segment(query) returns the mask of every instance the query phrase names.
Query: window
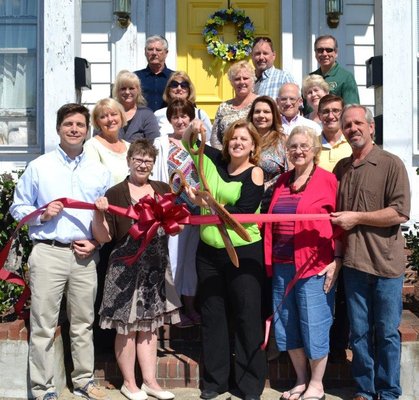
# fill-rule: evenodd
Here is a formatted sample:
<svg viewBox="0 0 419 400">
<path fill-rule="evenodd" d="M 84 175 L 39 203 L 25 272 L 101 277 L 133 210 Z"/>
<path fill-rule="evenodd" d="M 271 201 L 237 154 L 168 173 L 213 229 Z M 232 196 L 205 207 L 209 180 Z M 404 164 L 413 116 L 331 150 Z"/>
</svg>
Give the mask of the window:
<svg viewBox="0 0 419 400">
<path fill-rule="evenodd" d="M 0 0 L 0 146 L 23 146 L 27 147 L 37 145 L 36 123 L 37 85 L 37 28 L 38 0 Z"/>
</svg>

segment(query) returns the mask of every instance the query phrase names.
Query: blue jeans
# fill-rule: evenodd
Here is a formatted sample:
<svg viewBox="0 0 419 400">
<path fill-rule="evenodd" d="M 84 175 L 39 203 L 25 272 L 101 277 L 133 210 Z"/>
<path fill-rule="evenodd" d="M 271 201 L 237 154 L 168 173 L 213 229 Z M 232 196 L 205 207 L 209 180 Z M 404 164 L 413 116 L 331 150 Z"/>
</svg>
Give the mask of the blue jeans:
<svg viewBox="0 0 419 400">
<path fill-rule="evenodd" d="M 285 289 L 296 273 L 295 266 L 291 264 L 274 264 L 272 281 L 275 336 L 278 348 L 281 351 L 303 348 L 307 358 L 315 360 L 327 356 L 329 352 L 329 333 L 333 318 L 334 290 L 326 294 L 323 289 L 325 277 L 315 275 L 308 278 L 300 279 L 284 299 Z"/>
<path fill-rule="evenodd" d="M 401 394 L 400 377 L 401 342 L 398 328 L 400 324 L 402 311 L 402 294 L 403 276 L 396 278 L 386 278 L 373 275 L 344 266 L 343 272 L 350 326 L 350 343 L 353 351 L 352 372 L 356 385 L 357 394 L 362 395 L 368 399 L 372 399 L 379 394 L 381 400 L 398 398 Z"/>
</svg>

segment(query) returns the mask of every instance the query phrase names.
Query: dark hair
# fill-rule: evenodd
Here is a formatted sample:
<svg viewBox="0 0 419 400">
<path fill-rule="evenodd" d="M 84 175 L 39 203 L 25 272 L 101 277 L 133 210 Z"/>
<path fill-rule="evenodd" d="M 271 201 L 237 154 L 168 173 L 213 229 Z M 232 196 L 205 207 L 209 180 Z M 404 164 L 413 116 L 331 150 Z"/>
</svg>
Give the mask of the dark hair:
<svg viewBox="0 0 419 400">
<path fill-rule="evenodd" d="M 318 109 L 319 111 L 327 104 L 331 102 L 340 102 L 342 109 L 344 106 L 344 101 L 342 98 L 342 97 L 332 94 L 327 94 L 321 98 L 319 102 Z"/>
<path fill-rule="evenodd" d="M 269 44 L 272 51 L 274 51 L 272 40 L 268 37 L 264 36 L 257 36 L 259 37 L 255 37 L 253 44 L 252 49 L 260 42 L 265 42 Z"/>
<path fill-rule="evenodd" d="M 131 144 L 128 150 L 127 155 L 127 159 L 129 160 L 133 155 L 138 154 L 142 156 L 144 155 L 148 155 L 153 158 L 153 161 L 155 161 L 158 154 L 158 150 L 157 149 L 150 140 L 144 138 L 136 140 L 132 143 Z"/>
<path fill-rule="evenodd" d="M 330 35 L 324 35 L 317 37 L 314 43 L 314 51 L 315 51 L 317 47 L 317 43 L 322 40 L 328 39 L 332 39 L 334 42 L 334 48 L 335 50 L 338 49 L 338 44 L 337 40 L 334 36 Z"/>
<path fill-rule="evenodd" d="M 253 116 L 256 106 L 256 104 L 261 102 L 267 104 L 271 110 L 272 114 L 272 121 L 271 130 L 268 134 L 264 135 L 261 139 L 261 149 L 272 147 L 270 146 L 277 147 L 281 142 L 284 146 L 286 137 L 283 130 L 280 116 L 278 108 L 276 102 L 269 96 L 262 95 L 256 98 L 253 102 L 249 111 L 247 118 L 248 122 L 254 125 L 253 120 Z M 255 127 L 256 131 L 258 129 Z"/>
<path fill-rule="evenodd" d="M 89 111 L 85 106 L 75 103 L 70 103 L 63 105 L 57 112 L 56 129 L 58 131 L 63 121 L 67 116 L 77 114 L 81 114 L 85 117 L 86 125 L 87 129 L 89 129 L 90 119 L 90 115 Z"/>
<path fill-rule="evenodd" d="M 177 99 L 169 103 L 169 104 L 166 111 L 166 115 L 169 122 L 170 122 L 172 117 L 184 114 L 188 115 L 192 121 L 195 117 L 195 108 L 193 104 L 189 101 L 185 100 Z"/>
<path fill-rule="evenodd" d="M 245 119 L 240 119 L 230 124 L 224 133 L 223 140 L 222 155 L 224 160 L 230 162 L 231 158 L 228 151 L 229 143 L 233 136 L 236 129 L 241 128 L 246 128 L 251 136 L 255 148 L 253 152 L 249 157 L 249 162 L 257 166 L 259 161 L 260 155 L 260 137 L 255 127 Z"/>
</svg>

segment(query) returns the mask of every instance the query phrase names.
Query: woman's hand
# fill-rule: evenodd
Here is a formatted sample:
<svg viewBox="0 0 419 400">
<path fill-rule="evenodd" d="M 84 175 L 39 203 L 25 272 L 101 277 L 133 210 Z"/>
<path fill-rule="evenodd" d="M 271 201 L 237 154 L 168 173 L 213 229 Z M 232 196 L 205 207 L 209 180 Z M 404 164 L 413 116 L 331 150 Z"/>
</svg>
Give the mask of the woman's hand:
<svg viewBox="0 0 419 400">
<path fill-rule="evenodd" d="M 183 135 L 183 140 L 184 140 L 189 143 L 190 141 L 191 136 L 196 138 L 198 134 L 207 132 L 206 131 L 205 124 L 199 119 L 194 119 L 190 124 L 186 130 Z"/>
<path fill-rule="evenodd" d="M 94 202 L 95 206 L 98 211 L 105 212 L 108 210 L 109 206 L 109 205 L 108 201 L 106 197 L 100 197 Z"/>
<path fill-rule="evenodd" d="M 334 286 L 338 276 L 340 269 L 342 265 L 342 259 L 338 258 L 335 258 L 332 262 L 325 267 L 319 274 L 318 272 L 318 276 L 322 276 L 325 275 L 324 289 L 325 293 L 329 293 L 330 291 Z"/>
<path fill-rule="evenodd" d="M 210 208 L 208 204 L 205 200 L 200 194 L 200 192 L 196 189 L 190 186 L 185 186 L 185 190 L 188 196 L 192 203 L 200 207 L 206 208 Z"/>
</svg>

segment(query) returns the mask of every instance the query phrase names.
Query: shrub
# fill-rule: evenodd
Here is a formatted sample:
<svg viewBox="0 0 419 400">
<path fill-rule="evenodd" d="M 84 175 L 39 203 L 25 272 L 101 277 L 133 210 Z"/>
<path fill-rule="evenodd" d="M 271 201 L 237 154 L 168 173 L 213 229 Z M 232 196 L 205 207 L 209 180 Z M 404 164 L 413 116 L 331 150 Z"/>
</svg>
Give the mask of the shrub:
<svg viewBox="0 0 419 400">
<path fill-rule="evenodd" d="M 15 230 L 17 223 L 10 214 L 9 210 L 12 203 L 14 190 L 17 182 L 10 173 L 4 173 L 0 175 L 0 247 L 3 248 Z M 23 226 L 14 239 L 9 256 L 4 266 L 7 270 L 25 278 L 27 270 L 27 261 L 32 247 L 32 243 L 29 239 L 27 226 Z M 17 301 L 23 290 L 24 287 L 4 281 L 0 281 L 0 317 L 11 314 L 12 307 Z M 19 178 L 23 171 L 14 172 Z"/>
</svg>

